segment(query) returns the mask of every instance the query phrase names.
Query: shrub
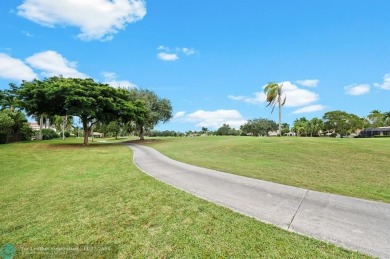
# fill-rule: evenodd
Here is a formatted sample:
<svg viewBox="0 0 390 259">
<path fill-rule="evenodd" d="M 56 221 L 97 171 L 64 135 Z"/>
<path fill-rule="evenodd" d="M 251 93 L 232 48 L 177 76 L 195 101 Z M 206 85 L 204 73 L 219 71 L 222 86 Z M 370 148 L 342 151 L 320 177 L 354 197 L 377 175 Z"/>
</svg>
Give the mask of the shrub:
<svg viewBox="0 0 390 259">
<path fill-rule="evenodd" d="M 70 132 L 67 132 L 67 130 L 64 134 L 66 138 L 67 138 L 71 136 Z M 62 137 L 62 132 L 60 132 L 59 136 Z"/>
<path fill-rule="evenodd" d="M 54 130 L 50 129 L 42 129 L 42 138 L 43 140 L 47 140 L 55 138 L 59 138 L 59 136 Z"/>
<path fill-rule="evenodd" d="M 20 135 L 21 141 L 24 141 L 31 140 L 32 135 L 33 137 L 34 132 L 26 122 L 25 125 L 24 123 L 20 130 Z"/>
</svg>

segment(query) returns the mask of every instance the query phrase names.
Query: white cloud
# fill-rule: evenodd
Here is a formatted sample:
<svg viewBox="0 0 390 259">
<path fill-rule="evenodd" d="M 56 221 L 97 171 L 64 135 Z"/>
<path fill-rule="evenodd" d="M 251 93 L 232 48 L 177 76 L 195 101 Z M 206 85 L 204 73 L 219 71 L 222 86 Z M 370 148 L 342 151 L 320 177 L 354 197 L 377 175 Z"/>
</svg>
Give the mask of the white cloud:
<svg viewBox="0 0 390 259">
<path fill-rule="evenodd" d="M 385 74 L 383 78 L 383 83 L 381 84 L 377 84 L 379 83 L 374 84 L 375 86 L 380 88 L 384 90 L 390 90 L 390 72 L 389 74 Z"/>
<path fill-rule="evenodd" d="M 177 47 L 173 48 L 168 47 L 163 45 L 161 45 L 157 47 L 157 49 L 159 52 L 157 56 L 160 59 L 166 61 L 175 61 L 179 59 L 179 55 L 183 54 L 187 56 L 190 56 L 195 54 L 196 53 L 195 49 L 191 48 L 184 47 L 182 48 Z"/>
<path fill-rule="evenodd" d="M 50 27 L 61 26 L 72 26 L 80 28 L 81 33 L 77 36 L 83 40 L 108 40 L 112 39 L 113 35 L 119 31 L 124 29 L 128 23 L 133 23 L 142 19 L 146 14 L 146 6 L 145 1 L 141 0 L 90 0 L 86 1 L 68 0 L 25 0 L 18 8 L 18 15 L 41 25 Z"/>
<path fill-rule="evenodd" d="M 158 53 L 158 55 L 157 55 L 159 59 L 166 61 L 174 61 L 179 59 L 178 55 L 173 53 L 160 52 L 162 53 Z"/>
<path fill-rule="evenodd" d="M 34 35 L 26 31 L 22 31 L 22 34 L 25 35 L 25 36 L 30 38 L 34 37 Z"/>
<path fill-rule="evenodd" d="M 286 82 L 282 82 L 283 86 L 283 88 L 282 88 L 286 95 L 286 101 L 285 106 L 288 107 L 295 107 L 304 106 L 314 102 L 318 100 L 319 98 L 318 94 L 314 92 L 303 89 L 298 88 L 297 86 L 289 81 L 284 81 Z"/>
<path fill-rule="evenodd" d="M 129 81 L 125 80 L 117 80 L 117 76 L 116 73 L 110 72 L 103 72 L 102 74 L 104 78 L 104 83 L 116 88 L 137 88 L 137 85 Z"/>
<path fill-rule="evenodd" d="M 166 52 L 169 52 L 171 50 L 169 48 L 162 45 L 161 45 L 156 49 L 158 50 L 162 50 Z"/>
<path fill-rule="evenodd" d="M 202 127 L 206 127 L 217 128 L 221 126 L 225 123 L 233 127 L 238 127 L 247 121 L 243 119 L 241 114 L 236 110 L 224 110 L 220 109 L 222 110 L 210 111 L 199 110 L 186 116 L 186 120 L 190 122 L 196 123 L 196 126 Z"/>
<path fill-rule="evenodd" d="M 229 95 L 228 98 L 229 99 L 237 101 L 242 101 L 249 104 L 255 105 L 259 104 L 264 103 L 266 99 L 266 95 L 262 92 L 257 92 L 253 94 L 256 96 L 252 97 L 244 96 L 239 96 Z"/>
<path fill-rule="evenodd" d="M 292 112 L 294 114 L 308 113 L 324 110 L 326 107 L 322 105 L 310 105 L 312 106 L 308 106 L 300 108 Z"/>
<path fill-rule="evenodd" d="M 69 61 L 60 54 L 55 51 L 48 50 L 43 52 L 37 53 L 26 59 L 26 63 L 27 63 L 34 68 L 42 71 L 41 74 L 46 77 L 57 76 L 69 77 L 78 78 L 87 78 L 88 76 L 76 70 L 77 64 L 78 63 Z"/>
<path fill-rule="evenodd" d="M 200 127 L 206 127 L 216 129 L 220 127 L 224 124 L 228 124 L 232 127 L 238 129 L 242 125 L 247 122 L 237 110 L 225 110 L 222 109 L 214 111 L 209 111 L 199 110 L 194 112 L 190 114 L 185 114 L 185 112 L 180 112 L 176 114 L 178 120 L 182 122 L 186 122 L 195 124 L 195 126 Z"/>
<path fill-rule="evenodd" d="M 182 48 L 182 52 L 186 55 L 188 56 L 191 55 L 195 54 L 195 50 L 194 49 L 186 48 Z"/>
<path fill-rule="evenodd" d="M 178 119 L 184 116 L 186 113 L 185 111 L 179 111 L 181 112 L 177 112 L 173 117 L 173 120 Z"/>
<path fill-rule="evenodd" d="M 316 87 L 318 85 L 319 81 L 318 79 L 308 79 L 304 80 L 299 80 L 295 82 L 303 86 L 310 87 Z"/>
<path fill-rule="evenodd" d="M 286 95 L 286 100 L 285 107 L 296 107 L 308 105 L 318 100 L 319 98 L 318 94 L 314 92 L 304 89 L 299 88 L 294 84 L 289 81 L 279 83 L 283 84 L 283 88 L 282 88 Z M 229 99 L 241 101 L 245 102 L 249 104 L 261 104 L 266 102 L 266 95 L 262 92 L 256 92 L 254 97 L 240 96 L 234 96 L 232 95 L 228 96 Z M 265 85 L 261 88 L 264 89 Z"/>
<path fill-rule="evenodd" d="M 349 95 L 357 96 L 362 95 L 369 93 L 370 89 L 370 85 L 366 84 L 362 84 L 358 85 L 354 84 L 355 85 L 351 85 L 344 87 L 345 91 L 346 94 Z"/>
<path fill-rule="evenodd" d="M 35 79 L 33 78 L 38 78 L 37 74 L 33 73 L 35 72 L 21 60 L 13 58 L 6 54 L 2 53 L 0 53 L 0 78 L 8 79 L 13 80 L 17 80 L 19 81 L 24 80 L 29 81 Z"/>
</svg>

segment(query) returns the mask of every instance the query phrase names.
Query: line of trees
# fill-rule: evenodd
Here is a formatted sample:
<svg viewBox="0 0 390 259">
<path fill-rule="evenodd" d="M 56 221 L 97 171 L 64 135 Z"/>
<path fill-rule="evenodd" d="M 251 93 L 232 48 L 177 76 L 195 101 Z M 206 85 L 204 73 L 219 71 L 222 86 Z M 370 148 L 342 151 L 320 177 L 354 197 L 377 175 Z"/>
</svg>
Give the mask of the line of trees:
<svg viewBox="0 0 390 259">
<path fill-rule="evenodd" d="M 10 90 L 2 91 L 0 96 L 4 107 L 4 102 L 10 98 L 14 101 L 14 105 L 25 112 L 28 116 L 32 116 L 39 119 L 41 130 L 44 123 L 44 118 L 53 118 L 62 128 L 63 133 L 71 117 L 79 117 L 83 129 L 84 145 L 88 145 L 88 138 L 94 125 L 98 123 L 102 123 L 113 127 L 112 123 L 120 126 L 131 123 L 135 125 L 142 140 L 143 138 L 143 132 L 147 129 L 152 129 L 159 121 L 166 122 L 172 117 L 172 107 L 169 100 L 159 98 L 154 92 L 147 90 L 114 88 L 106 84 L 96 82 L 92 79 L 67 78 L 61 77 L 52 77 L 41 80 L 24 81 L 18 86 L 14 84 L 10 84 Z"/>
<path fill-rule="evenodd" d="M 344 111 L 337 110 L 335 111 L 326 112 L 321 119 L 316 117 L 309 120 L 304 117 L 299 118 L 294 121 L 291 129 L 289 124 L 283 123 L 278 124 L 272 120 L 262 118 L 249 120 L 244 124 L 240 126 L 240 130 L 234 130 L 227 124 L 222 125 L 215 133 L 214 135 L 227 135 L 260 136 L 267 136 L 269 132 L 278 132 L 278 135 L 285 135 L 290 132 L 298 136 L 319 136 L 327 134 L 333 136 L 339 135 L 344 136 L 353 134 L 362 129 L 390 126 L 390 112 L 385 112 L 383 113 L 378 110 L 373 110 L 370 114 L 365 117 L 360 117 L 354 114 L 348 113 Z"/>
</svg>

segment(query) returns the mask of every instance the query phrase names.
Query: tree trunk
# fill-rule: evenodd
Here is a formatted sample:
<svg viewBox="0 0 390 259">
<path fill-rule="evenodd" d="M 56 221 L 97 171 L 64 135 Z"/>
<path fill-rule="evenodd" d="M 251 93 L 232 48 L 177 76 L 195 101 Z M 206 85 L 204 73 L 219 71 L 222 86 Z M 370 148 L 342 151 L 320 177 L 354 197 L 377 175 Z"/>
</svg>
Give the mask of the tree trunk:
<svg viewBox="0 0 390 259">
<path fill-rule="evenodd" d="M 88 146 L 86 145 L 88 145 L 88 141 L 89 133 L 88 123 L 87 121 L 83 121 L 82 125 L 83 123 L 84 135 L 84 145 Z"/>
<path fill-rule="evenodd" d="M 140 125 L 139 128 L 139 134 L 140 140 L 144 140 L 144 129 L 142 125 Z"/>
<path fill-rule="evenodd" d="M 65 123 L 67 119 L 67 116 L 62 116 L 62 139 L 65 140 L 65 134 L 64 136 L 65 130 Z"/>
<path fill-rule="evenodd" d="M 281 99 L 280 95 L 278 99 L 279 111 L 279 134 L 278 132 L 279 138 L 282 134 L 281 129 L 281 110 L 282 106 L 281 103 Z"/>
<path fill-rule="evenodd" d="M 43 114 L 41 114 L 40 117 L 40 126 L 39 124 L 40 128 L 38 139 L 41 140 L 43 139 L 42 128 L 43 130 Z"/>
<path fill-rule="evenodd" d="M 90 127 L 91 137 L 91 141 L 92 143 L 94 139 L 94 135 L 93 132 L 94 134 L 93 129 L 93 125 L 92 123 Z"/>
</svg>

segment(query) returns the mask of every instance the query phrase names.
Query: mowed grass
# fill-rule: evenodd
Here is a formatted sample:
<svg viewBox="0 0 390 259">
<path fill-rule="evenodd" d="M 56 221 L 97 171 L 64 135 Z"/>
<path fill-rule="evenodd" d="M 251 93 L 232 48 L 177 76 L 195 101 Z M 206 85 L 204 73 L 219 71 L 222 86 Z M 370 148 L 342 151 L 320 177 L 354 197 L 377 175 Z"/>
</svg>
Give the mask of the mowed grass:
<svg viewBox="0 0 390 259">
<path fill-rule="evenodd" d="M 132 163 L 132 153 L 129 148 L 118 144 L 94 144 L 86 148 L 75 143 L 79 141 L 74 139 L 63 142 L 58 140 L 54 141 L 0 145 L 0 244 L 9 243 L 15 245 L 18 258 L 24 257 L 20 247 L 65 247 L 71 245 L 108 246 L 113 248 L 106 258 L 163 258 L 167 257 L 186 258 L 335 258 L 362 258 L 366 256 L 271 226 L 205 201 L 156 180 L 139 171 Z M 100 252 L 92 252 L 86 255 L 96 259 Z M 59 257 L 65 258 L 73 255 L 66 254 Z M 26 254 L 27 259 L 35 256 Z"/>
<path fill-rule="evenodd" d="M 349 139 L 284 137 L 280 138 L 248 137 L 199 137 L 195 138 L 163 138 L 159 141 L 148 144 L 170 157 L 177 160 L 204 167 L 250 177 L 309 189 L 324 192 L 380 201 L 390 203 L 390 138 L 384 139 Z"/>
</svg>

